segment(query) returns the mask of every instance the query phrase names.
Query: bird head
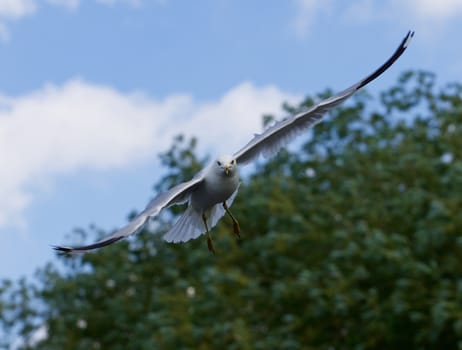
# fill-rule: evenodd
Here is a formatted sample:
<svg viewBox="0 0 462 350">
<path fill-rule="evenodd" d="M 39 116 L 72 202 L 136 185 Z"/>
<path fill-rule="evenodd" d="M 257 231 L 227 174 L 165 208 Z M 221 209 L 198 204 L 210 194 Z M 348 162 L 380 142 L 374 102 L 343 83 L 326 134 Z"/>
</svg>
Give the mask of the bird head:
<svg viewBox="0 0 462 350">
<path fill-rule="evenodd" d="M 232 176 L 236 173 L 237 169 L 237 165 L 236 161 L 232 156 L 228 155 L 223 155 L 225 156 L 220 156 L 216 161 L 215 165 L 219 172 L 227 176 Z"/>
</svg>

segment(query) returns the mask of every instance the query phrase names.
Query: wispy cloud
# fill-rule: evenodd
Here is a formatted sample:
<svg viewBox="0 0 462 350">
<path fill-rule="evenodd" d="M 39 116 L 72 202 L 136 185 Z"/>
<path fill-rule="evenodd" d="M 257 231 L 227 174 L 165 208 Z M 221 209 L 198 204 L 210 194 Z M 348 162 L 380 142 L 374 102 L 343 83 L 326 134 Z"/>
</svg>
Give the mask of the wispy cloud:
<svg viewBox="0 0 462 350">
<path fill-rule="evenodd" d="M 436 1 L 432 0 L 406 0 L 409 9 L 409 13 L 413 13 L 421 19 L 426 20 L 439 21 L 443 21 L 458 18 L 462 16 L 462 1 L 458 0 L 440 0 Z M 396 0 L 393 1 L 398 7 L 399 2 Z"/>
<path fill-rule="evenodd" d="M 382 17 L 389 19 L 402 19 L 426 21 L 437 22 L 450 20 L 462 16 L 462 1 L 458 0 L 443 0 L 439 1 L 429 0 L 389 0 L 385 1 L 371 0 L 360 0 L 350 3 L 349 10 L 355 9 L 356 13 L 365 18 L 369 17 L 370 21 Z"/>
<path fill-rule="evenodd" d="M 42 2 L 38 0 L 0 0 L 0 41 L 6 42 L 11 39 L 11 34 L 8 25 L 11 21 L 16 21 L 35 14 L 45 5 L 60 6 L 69 10 L 74 11 L 78 9 L 81 3 L 81 0 L 46 0 Z M 140 7 L 144 0 L 93 0 L 96 2 L 104 5 L 113 6 L 119 4 L 124 4 L 136 8 Z M 158 0 L 159 2 L 163 0 Z"/>
<path fill-rule="evenodd" d="M 94 0 L 97 2 L 102 4 L 107 5 L 113 6 L 119 4 L 126 4 L 132 7 L 134 7 L 136 8 L 141 6 L 143 2 L 143 0 Z M 163 0 L 156 0 L 157 3 L 159 3 Z"/>
<path fill-rule="evenodd" d="M 23 211 L 33 203 L 36 191 L 43 184 L 50 186 L 60 175 L 82 170 L 110 170 L 128 166 L 154 157 L 159 152 L 168 148 L 174 135 L 181 133 L 198 136 L 206 149 L 212 146 L 217 153 L 232 152 L 249 140 L 253 133 L 261 130 L 261 115 L 265 113 L 279 114 L 282 101 L 294 102 L 299 99 L 270 86 L 259 88 L 250 83 L 243 83 L 225 93 L 219 100 L 202 103 L 196 102 L 192 96 L 179 94 L 170 96 L 160 101 L 149 98 L 141 93 L 124 94 L 110 87 L 91 84 L 81 80 L 72 80 L 60 86 L 50 84 L 37 91 L 18 97 L 0 96 L 0 163 L 2 167 L 0 174 L 0 227 L 24 225 Z"/>
<path fill-rule="evenodd" d="M 345 19 L 350 22 L 359 23 L 364 23 L 381 20 L 393 22 L 406 23 L 416 29 L 434 31 L 435 26 L 442 27 L 448 21 L 458 19 L 462 17 L 462 0 L 441 0 L 441 1 L 429 0 L 357 0 L 346 2 L 339 0 L 294 0 L 296 5 L 296 14 L 291 21 L 297 36 L 302 37 L 308 35 L 312 25 L 323 18 L 335 16 L 337 20 Z"/>
<path fill-rule="evenodd" d="M 302 37 L 307 36 L 312 26 L 315 21 L 317 16 L 324 12 L 330 12 L 332 4 L 332 0 L 296 0 L 296 11 L 297 13 L 292 23 L 294 29 L 297 36 Z"/>
<path fill-rule="evenodd" d="M 36 10 L 36 0 L 2 0 L 0 3 L 0 16 L 8 18 L 19 18 L 32 13 Z"/>
<path fill-rule="evenodd" d="M 11 35 L 7 24 L 8 22 L 15 21 L 27 16 L 31 15 L 37 11 L 37 5 L 35 0 L 2 0 L 0 3 L 0 41 L 4 42 L 9 40 Z"/>
<path fill-rule="evenodd" d="M 52 5 L 65 7 L 66 8 L 70 10 L 75 10 L 79 7 L 80 3 L 80 0 L 47 0 L 48 3 Z"/>
</svg>

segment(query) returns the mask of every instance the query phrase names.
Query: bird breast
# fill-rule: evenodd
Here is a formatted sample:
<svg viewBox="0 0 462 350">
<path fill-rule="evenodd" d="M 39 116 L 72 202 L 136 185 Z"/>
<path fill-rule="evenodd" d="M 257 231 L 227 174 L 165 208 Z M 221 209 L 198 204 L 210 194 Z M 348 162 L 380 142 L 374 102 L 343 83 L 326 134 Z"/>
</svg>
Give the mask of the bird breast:
<svg viewBox="0 0 462 350">
<path fill-rule="evenodd" d="M 204 180 L 198 188 L 191 194 L 191 204 L 195 210 L 202 211 L 207 210 L 216 204 L 224 202 L 237 190 L 239 183 L 239 177 L 237 172 L 230 176 L 213 174 L 212 176 L 206 176 Z"/>
</svg>

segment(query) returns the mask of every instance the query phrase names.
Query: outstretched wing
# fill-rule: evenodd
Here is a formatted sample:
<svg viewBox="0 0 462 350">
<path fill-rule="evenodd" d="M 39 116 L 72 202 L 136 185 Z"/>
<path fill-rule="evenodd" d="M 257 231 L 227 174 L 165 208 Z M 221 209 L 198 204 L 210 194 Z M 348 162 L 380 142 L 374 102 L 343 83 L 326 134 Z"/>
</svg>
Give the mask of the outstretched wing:
<svg viewBox="0 0 462 350">
<path fill-rule="evenodd" d="M 375 71 L 364 79 L 339 93 L 313 106 L 306 111 L 276 123 L 261 134 L 257 134 L 250 142 L 237 152 L 233 154 L 238 164 L 245 164 L 255 159 L 261 154 L 266 157 L 273 155 L 293 138 L 301 133 L 306 129 L 314 126 L 322 120 L 326 112 L 342 103 L 360 89 L 378 77 L 392 65 L 404 52 L 414 34 L 414 31 L 409 31 L 399 46 L 391 57 L 381 66 Z"/>
<path fill-rule="evenodd" d="M 203 172 L 200 172 L 191 180 L 175 186 L 169 190 L 160 194 L 151 201 L 145 209 L 125 226 L 110 236 L 99 241 L 93 244 L 77 247 L 56 246 L 52 247 L 56 250 L 66 252 L 83 252 L 103 247 L 118 241 L 140 231 L 150 217 L 154 217 L 158 215 L 162 209 L 172 205 L 184 203 L 188 200 L 192 191 L 204 180 Z"/>
</svg>

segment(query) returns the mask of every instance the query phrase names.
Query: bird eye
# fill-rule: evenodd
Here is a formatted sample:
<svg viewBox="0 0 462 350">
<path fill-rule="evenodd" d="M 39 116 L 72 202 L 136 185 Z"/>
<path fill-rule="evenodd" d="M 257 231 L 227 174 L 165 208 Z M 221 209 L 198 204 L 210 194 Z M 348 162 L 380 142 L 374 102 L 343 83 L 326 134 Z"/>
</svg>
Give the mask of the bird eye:
<svg viewBox="0 0 462 350">
<path fill-rule="evenodd" d="M 220 161 L 217 161 L 217 165 L 220 166 L 222 165 Z"/>
<path fill-rule="evenodd" d="M 231 162 L 231 164 L 235 165 L 233 164 L 235 164 L 235 160 L 233 159 Z"/>
</svg>

